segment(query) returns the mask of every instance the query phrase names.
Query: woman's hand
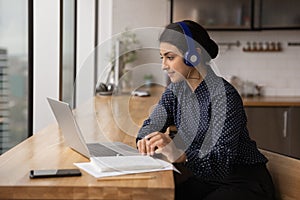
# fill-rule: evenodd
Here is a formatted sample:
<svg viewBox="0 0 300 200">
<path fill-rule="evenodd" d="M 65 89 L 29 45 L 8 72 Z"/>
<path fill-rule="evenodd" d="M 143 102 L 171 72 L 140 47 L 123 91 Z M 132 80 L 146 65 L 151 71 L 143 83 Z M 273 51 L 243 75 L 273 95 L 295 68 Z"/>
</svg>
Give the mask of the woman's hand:
<svg viewBox="0 0 300 200">
<path fill-rule="evenodd" d="M 158 151 L 164 147 L 172 141 L 168 134 L 166 134 L 159 132 L 153 132 L 137 142 L 137 146 L 140 153 L 150 155 L 154 155 L 155 151 L 158 150 Z"/>
<path fill-rule="evenodd" d="M 153 132 L 137 142 L 137 145 L 139 152 L 145 155 L 154 155 L 154 153 L 161 153 L 166 156 L 169 161 L 172 162 L 184 162 L 186 161 L 186 157 L 185 153 L 181 150 L 176 148 L 176 146 L 173 141 L 169 136 L 170 135 L 159 132 Z"/>
</svg>

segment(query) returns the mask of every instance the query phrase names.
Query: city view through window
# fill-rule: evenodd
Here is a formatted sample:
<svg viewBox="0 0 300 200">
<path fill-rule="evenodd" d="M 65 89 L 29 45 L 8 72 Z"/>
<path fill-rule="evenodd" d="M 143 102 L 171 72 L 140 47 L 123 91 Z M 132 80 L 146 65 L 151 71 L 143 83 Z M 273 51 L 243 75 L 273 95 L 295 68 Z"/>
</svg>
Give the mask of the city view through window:
<svg viewBox="0 0 300 200">
<path fill-rule="evenodd" d="M 28 1 L 20 0 L 0 0 L 0 155 L 28 137 L 28 68 L 29 70 L 28 59 Z"/>
</svg>

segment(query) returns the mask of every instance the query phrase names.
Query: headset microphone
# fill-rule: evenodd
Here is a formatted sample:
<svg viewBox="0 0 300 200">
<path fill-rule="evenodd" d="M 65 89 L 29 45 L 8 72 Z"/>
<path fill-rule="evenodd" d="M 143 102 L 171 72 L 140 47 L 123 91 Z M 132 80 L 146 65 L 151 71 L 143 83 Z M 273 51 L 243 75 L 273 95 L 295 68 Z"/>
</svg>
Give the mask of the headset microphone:
<svg viewBox="0 0 300 200">
<path fill-rule="evenodd" d="M 177 22 L 183 31 L 187 44 L 188 49 L 186 53 L 184 55 L 184 63 L 189 66 L 193 67 L 198 65 L 200 62 L 200 56 L 195 47 L 193 38 L 190 30 L 186 24 L 187 23 L 181 22 Z"/>
</svg>

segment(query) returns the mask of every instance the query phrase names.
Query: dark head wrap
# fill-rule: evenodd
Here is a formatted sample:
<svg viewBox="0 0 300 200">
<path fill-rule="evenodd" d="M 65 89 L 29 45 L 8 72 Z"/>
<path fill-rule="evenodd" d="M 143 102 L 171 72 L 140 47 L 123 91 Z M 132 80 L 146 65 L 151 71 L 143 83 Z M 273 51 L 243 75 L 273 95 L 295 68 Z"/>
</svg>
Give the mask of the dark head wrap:
<svg viewBox="0 0 300 200">
<path fill-rule="evenodd" d="M 204 59 L 206 60 L 215 59 L 218 54 L 218 46 L 210 37 L 207 32 L 202 26 L 197 23 L 193 21 L 187 20 L 182 21 L 188 26 L 192 35 L 192 39 L 193 39 L 195 43 L 195 47 L 198 48 L 204 49 L 210 58 L 211 59 Z M 187 42 L 184 34 L 182 29 L 178 23 L 172 23 L 168 25 L 167 25 L 164 30 L 162 34 L 160 35 L 159 42 L 166 42 L 171 44 L 175 46 L 184 53 L 188 50 Z"/>
</svg>

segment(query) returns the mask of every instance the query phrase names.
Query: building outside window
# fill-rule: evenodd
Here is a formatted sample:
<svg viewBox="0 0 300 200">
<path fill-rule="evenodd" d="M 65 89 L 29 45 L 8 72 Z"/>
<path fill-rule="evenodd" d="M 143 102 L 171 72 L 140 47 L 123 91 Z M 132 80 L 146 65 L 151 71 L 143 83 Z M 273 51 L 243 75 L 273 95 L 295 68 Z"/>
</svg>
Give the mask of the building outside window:
<svg viewBox="0 0 300 200">
<path fill-rule="evenodd" d="M 29 22 L 31 9 L 29 7 L 32 1 L 20 0 L 0 0 L 0 154 L 2 154 L 22 141 L 32 134 L 32 131 L 30 125 L 32 123 L 31 110 L 32 103 L 31 98 L 32 89 L 30 85 L 30 75 L 31 71 L 30 64 L 30 56 L 31 52 L 28 51 L 30 43 L 30 26 Z"/>
</svg>

